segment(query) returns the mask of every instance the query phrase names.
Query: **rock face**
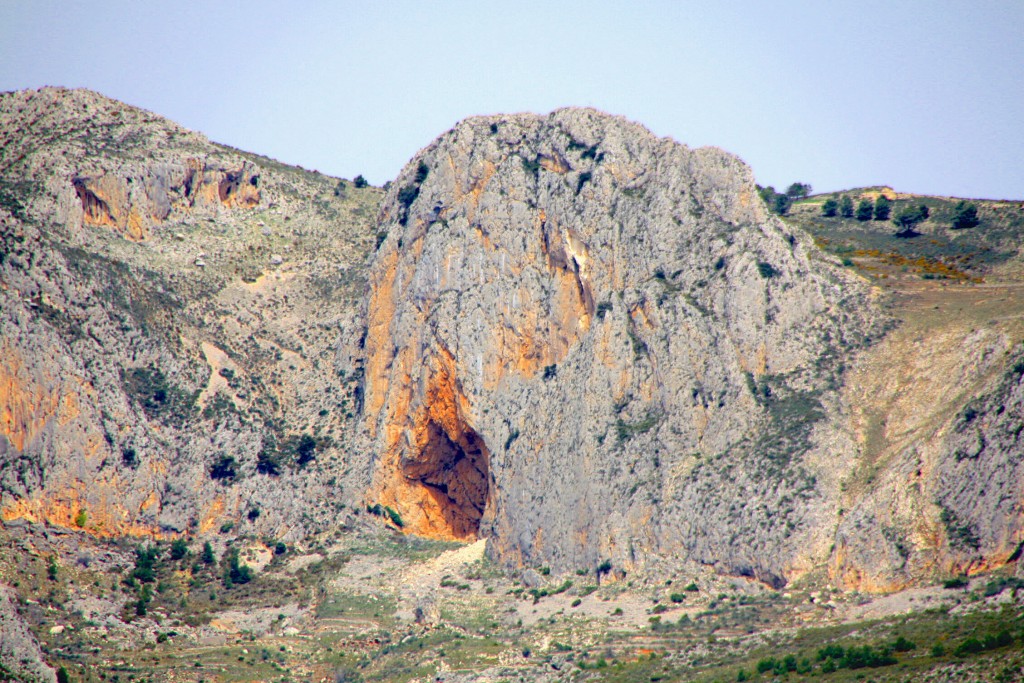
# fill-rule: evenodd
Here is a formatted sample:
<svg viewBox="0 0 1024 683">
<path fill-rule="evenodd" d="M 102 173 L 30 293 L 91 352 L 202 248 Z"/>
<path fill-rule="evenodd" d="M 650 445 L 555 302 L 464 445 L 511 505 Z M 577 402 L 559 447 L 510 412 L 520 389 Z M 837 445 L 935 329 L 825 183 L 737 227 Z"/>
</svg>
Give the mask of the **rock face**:
<svg viewBox="0 0 1024 683">
<path fill-rule="evenodd" d="M 622 119 L 585 109 L 468 119 L 413 158 L 385 194 L 219 145 L 147 112 L 83 91 L 50 89 L 0 94 L 0 517 L 67 527 L 99 537 L 248 535 L 294 542 L 334 530 L 363 504 L 406 533 L 461 540 L 487 537 L 492 555 L 510 567 L 593 568 L 610 560 L 614 576 L 693 560 L 778 586 L 802 575 L 847 589 L 881 591 L 1017 562 L 1024 542 L 1024 318 L 1011 304 L 1020 296 L 1021 259 L 1008 257 L 1004 304 L 991 301 L 971 320 L 927 306 L 902 310 L 885 293 L 817 249 L 807 233 L 766 213 L 746 165 L 719 149 L 690 149 Z M 962 286 L 978 305 L 1001 294 Z M 1021 242 L 1009 228 L 995 235 L 1006 244 Z"/>
<path fill-rule="evenodd" d="M 393 184 L 381 210 L 381 228 L 388 233 L 374 260 L 367 313 L 365 413 L 377 450 L 370 498 L 396 510 L 410 531 L 446 538 L 492 537 L 495 554 L 510 565 L 547 561 L 562 569 L 593 566 L 605 558 L 626 569 L 642 566 L 648 556 L 681 554 L 775 582 L 795 572 L 823 508 L 829 504 L 828 475 L 813 458 L 817 426 L 837 380 L 836 351 L 864 343 L 870 309 L 864 287 L 815 256 L 815 247 L 766 213 L 743 162 L 718 149 L 691 150 L 626 121 L 591 110 L 566 109 L 544 117 L 529 115 L 477 118 L 463 122 L 418 155 Z"/>
<path fill-rule="evenodd" d="M 366 259 L 374 244 L 372 220 L 380 193 L 372 188 L 357 190 L 333 179 L 218 146 L 164 119 L 87 91 L 48 89 L 0 95 L 0 495 L 0 515 L 80 529 L 95 536 L 254 533 L 293 540 L 334 524 L 344 501 L 358 500 L 366 486 L 364 465 L 354 467 L 348 456 L 359 452 L 356 347 Z"/>
<path fill-rule="evenodd" d="M 55 683 L 57 679 L 56 672 L 46 664 L 39 646 L 30 629 L 19 616 L 17 608 L 17 595 L 7 586 L 0 584 L 0 674 L 5 680 L 34 681 Z"/>
</svg>

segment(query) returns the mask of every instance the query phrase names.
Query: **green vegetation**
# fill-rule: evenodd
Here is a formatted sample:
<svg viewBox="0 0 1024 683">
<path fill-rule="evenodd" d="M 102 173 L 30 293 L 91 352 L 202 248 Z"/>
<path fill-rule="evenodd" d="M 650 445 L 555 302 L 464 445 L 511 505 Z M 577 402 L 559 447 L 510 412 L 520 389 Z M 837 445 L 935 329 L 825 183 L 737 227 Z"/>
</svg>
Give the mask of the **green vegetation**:
<svg viewBox="0 0 1024 683">
<path fill-rule="evenodd" d="M 162 371 L 154 366 L 135 368 L 128 372 L 124 380 L 125 390 L 140 404 L 146 415 L 153 419 L 159 419 L 171 425 L 181 426 L 194 415 L 195 395 L 184 391 L 170 383 Z"/>
<path fill-rule="evenodd" d="M 960 200 L 954 208 L 951 227 L 958 230 L 972 228 L 980 224 L 980 219 L 978 218 L 977 207 L 972 203 Z"/>
<path fill-rule="evenodd" d="M 891 203 L 884 195 L 880 194 L 875 201 L 873 217 L 875 221 L 884 221 L 889 219 L 891 211 Z"/>
<path fill-rule="evenodd" d="M 872 219 L 874 214 L 874 205 L 869 199 L 862 199 L 858 204 L 855 214 L 855 218 L 859 221 L 868 221 Z"/>
<path fill-rule="evenodd" d="M 822 215 L 826 217 L 834 217 L 837 215 L 839 208 L 839 202 L 833 198 L 828 198 L 822 205 Z"/>
<path fill-rule="evenodd" d="M 840 202 L 840 215 L 844 218 L 854 218 L 854 206 L 851 198 L 847 195 L 842 195 Z"/>
</svg>

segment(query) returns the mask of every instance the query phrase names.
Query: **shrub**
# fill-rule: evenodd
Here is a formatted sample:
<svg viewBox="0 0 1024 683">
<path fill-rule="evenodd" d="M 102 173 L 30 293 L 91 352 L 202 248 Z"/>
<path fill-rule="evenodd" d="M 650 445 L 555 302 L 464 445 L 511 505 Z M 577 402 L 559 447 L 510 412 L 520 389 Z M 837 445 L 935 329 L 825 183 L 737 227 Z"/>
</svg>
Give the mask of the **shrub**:
<svg viewBox="0 0 1024 683">
<path fill-rule="evenodd" d="M 917 647 L 915 643 L 906 639 L 902 636 L 899 636 L 892 645 L 892 649 L 896 652 L 908 652 L 913 650 Z"/>
<path fill-rule="evenodd" d="M 981 652 L 983 648 L 981 641 L 973 637 L 968 638 L 955 648 L 954 653 L 956 656 L 961 657 Z"/>
<path fill-rule="evenodd" d="M 772 209 L 775 214 L 784 215 L 788 214 L 792 204 L 792 200 L 789 196 L 782 194 L 778 194 L 774 196 Z"/>
<path fill-rule="evenodd" d="M 270 447 L 264 447 L 257 456 L 257 460 L 256 469 L 258 473 L 274 476 L 278 476 L 281 471 L 280 459 L 278 454 Z"/>
<path fill-rule="evenodd" d="M 318 445 L 315 439 L 307 434 L 303 434 L 295 448 L 296 456 L 296 465 L 301 468 L 310 462 L 315 459 L 315 454 Z"/>
<path fill-rule="evenodd" d="M 670 598 L 671 602 L 676 603 L 683 603 L 686 597 L 684 593 L 671 593 Z"/>
<path fill-rule="evenodd" d="M 151 546 L 147 548 L 140 545 L 136 549 L 136 558 L 135 567 L 131 576 L 141 582 L 148 583 L 155 581 L 155 563 L 159 556 L 159 549 L 155 546 Z"/>
<path fill-rule="evenodd" d="M 758 271 L 762 278 L 768 279 L 777 276 L 778 272 L 770 263 L 759 261 L 757 265 Z"/>
<path fill-rule="evenodd" d="M 700 591 L 698 585 L 694 582 L 689 583 L 684 589 L 685 591 L 690 592 L 696 592 Z"/>
<path fill-rule="evenodd" d="M 834 198 L 828 198 L 822 205 L 822 214 L 826 217 L 834 217 L 838 214 L 839 204 Z"/>
<path fill-rule="evenodd" d="M 943 582 L 943 587 L 947 589 L 957 589 L 966 587 L 969 583 L 966 577 L 962 576 L 957 576 Z"/>
<path fill-rule="evenodd" d="M 369 185 L 368 181 L 361 175 L 358 175 L 354 178 L 353 183 L 355 188 L 360 189 L 368 187 Z"/>
<path fill-rule="evenodd" d="M 224 570 L 223 582 L 226 588 L 230 588 L 234 585 L 247 583 L 251 581 L 253 577 L 252 569 L 247 565 L 240 563 L 237 549 L 232 549 L 227 558 L 227 564 Z"/>
<path fill-rule="evenodd" d="M 863 198 L 857 205 L 855 216 L 858 221 L 868 221 L 872 219 L 874 211 L 874 207 L 871 201 Z"/>
<path fill-rule="evenodd" d="M 87 514 L 85 510 L 81 509 L 77 514 L 73 520 L 75 525 L 80 528 L 85 526 L 87 521 Z"/>
<path fill-rule="evenodd" d="M 428 176 L 429 172 L 429 167 L 426 163 L 421 160 L 418 165 L 416 174 L 414 180 L 415 184 L 420 184 L 425 181 Z"/>
<path fill-rule="evenodd" d="M 236 477 L 236 462 L 234 456 L 222 455 L 211 467 L 209 471 L 209 475 L 211 479 L 229 483 L 233 481 Z"/>
<path fill-rule="evenodd" d="M 188 543 L 183 539 L 176 539 L 171 543 L 170 550 L 170 560 L 180 560 L 186 557 L 189 553 Z"/>
<path fill-rule="evenodd" d="M 977 207 L 973 204 L 962 200 L 957 203 L 954 209 L 954 214 L 952 224 L 952 229 L 965 229 L 977 226 L 980 222 L 977 213 Z"/>
<path fill-rule="evenodd" d="M 212 546 L 210 542 L 206 541 L 204 544 L 201 557 L 203 563 L 207 565 L 211 565 L 215 564 L 216 560 Z"/>
</svg>

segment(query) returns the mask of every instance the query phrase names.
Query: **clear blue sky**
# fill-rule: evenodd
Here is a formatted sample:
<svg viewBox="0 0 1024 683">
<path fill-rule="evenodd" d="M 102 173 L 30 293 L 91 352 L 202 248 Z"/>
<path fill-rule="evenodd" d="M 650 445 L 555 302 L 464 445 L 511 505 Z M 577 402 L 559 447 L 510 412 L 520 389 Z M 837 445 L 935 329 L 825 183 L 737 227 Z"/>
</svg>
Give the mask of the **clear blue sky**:
<svg viewBox="0 0 1024 683">
<path fill-rule="evenodd" d="M 753 167 L 759 183 L 781 188 L 796 180 L 812 183 L 817 192 L 885 182 L 902 191 L 975 197 L 1024 199 L 1024 0 L 821 1 L 531 2 L 387 2 L 191 2 L 0 0 L 0 91 L 52 85 L 86 87 L 168 117 L 221 142 L 349 179 L 360 172 L 376 185 L 392 178 L 415 152 L 467 115 L 518 111 L 546 112 L 564 105 L 588 105 L 628 117 L 690 146 L 717 145 L 739 155 Z"/>
</svg>

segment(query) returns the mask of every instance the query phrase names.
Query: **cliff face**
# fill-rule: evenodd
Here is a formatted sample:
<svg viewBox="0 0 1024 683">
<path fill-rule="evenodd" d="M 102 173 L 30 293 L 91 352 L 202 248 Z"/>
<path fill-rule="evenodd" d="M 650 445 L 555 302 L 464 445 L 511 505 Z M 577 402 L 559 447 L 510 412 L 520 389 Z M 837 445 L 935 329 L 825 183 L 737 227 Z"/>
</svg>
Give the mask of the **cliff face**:
<svg viewBox="0 0 1024 683">
<path fill-rule="evenodd" d="M 1019 257 L 1007 256 L 1002 282 L 884 290 L 819 250 L 805 232 L 766 213 L 747 166 L 720 149 L 690 149 L 627 121 L 591 110 L 476 118 L 462 122 L 417 155 L 384 194 L 213 143 L 166 120 L 88 92 L 47 89 L 0 95 L 0 517 L 76 528 L 93 536 L 250 534 L 293 541 L 336 528 L 355 506 L 380 504 L 406 532 L 447 539 L 488 538 L 492 554 L 508 566 L 547 565 L 564 572 L 609 561 L 618 573 L 692 560 L 777 585 L 806 574 L 847 589 L 886 591 L 961 572 L 974 573 L 1017 561 L 1024 538 L 1024 332 Z M 1007 227 L 995 236 L 1009 245 L 1017 233 Z"/>
<path fill-rule="evenodd" d="M 164 119 L 86 91 L 45 89 L 0 95 L 0 461 L 0 515 L 81 529 L 96 536 L 207 534 L 229 529 L 294 539 L 334 523 L 342 502 L 359 498 L 365 485 L 363 467 L 353 468 L 348 453 L 357 451 L 358 368 L 351 363 L 361 326 L 357 321 L 366 256 L 374 245 L 372 221 L 380 193 L 339 186 L 339 181 L 218 146 Z"/>
<path fill-rule="evenodd" d="M 817 443 L 826 439 L 841 463 L 851 448 L 822 422 L 837 382 L 836 354 L 864 343 L 872 310 L 863 286 L 815 256 L 813 244 L 766 213 L 745 165 L 718 149 L 691 150 L 624 120 L 589 110 L 562 110 L 545 117 L 523 115 L 466 120 L 420 153 L 394 182 L 380 212 L 386 237 L 371 268 L 366 345 L 366 424 L 377 445 L 371 499 L 395 508 L 411 532 L 454 538 L 489 535 L 498 558 L 512 564 L 550 562 L 562 569 L 591 566 L 606 557 L 627 570 L 644 564 L 649 556 L 681 554 L 777 583 L 828 550 L 817 538 L 821 516 L 834 501 L 834 462 L 826 468 L 815 458 Z"/>
</svg>

